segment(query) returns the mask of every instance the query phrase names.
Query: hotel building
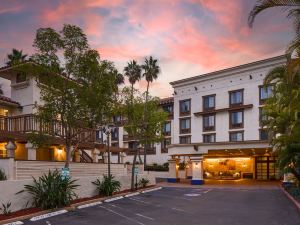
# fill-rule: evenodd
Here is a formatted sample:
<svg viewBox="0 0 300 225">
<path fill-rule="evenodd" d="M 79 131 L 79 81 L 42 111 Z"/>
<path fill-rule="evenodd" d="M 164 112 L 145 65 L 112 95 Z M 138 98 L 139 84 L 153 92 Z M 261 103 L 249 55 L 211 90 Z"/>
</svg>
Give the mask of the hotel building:
<svg viewBox="0 0 300 225">
<path fill-rule="evenodd" d="M 284 64 L 287 59 L 283 56 L 276 57 L 193 77 L 175 81 L 170 83 L 174 89 L 174 115 L 172 135 L 172 144 L 168 146 L 168 153 L 171 159 L 169 181 L 174 182 L 179 178 L 178 167 L 179 162 L 188 163 L 183 176 L 188 177 L 192 176 L 192 183 L 198 184 L 203 182 L 203 178 L 227 179 L 242 178 L 251 178 L 261 180 L 279 179 L 279 173 L 275 166 L 276 156 L 272 154 L 272 149 L 269 145 L 267 132 L 262 126 L 264 102 L 272 93 L 272 86 L 263 86 L 265 76 L 272 68 Z"/>
</svg>

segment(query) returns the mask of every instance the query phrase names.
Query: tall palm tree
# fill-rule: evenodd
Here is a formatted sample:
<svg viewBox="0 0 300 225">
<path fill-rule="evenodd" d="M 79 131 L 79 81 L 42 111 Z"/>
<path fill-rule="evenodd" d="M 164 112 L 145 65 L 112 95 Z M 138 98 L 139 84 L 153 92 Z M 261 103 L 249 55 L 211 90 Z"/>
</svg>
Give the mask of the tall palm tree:
<svg viewBox="0 0 300 225">
<path fill-rule="evenodd" d="M 20 51 L 18 50 L 13 48 L 12 51 L 12 53 L 7 55 L 7 58 L 10 60 L 6 63 L 9 67 L 10 66 L 16 63 L 24 62 L 27 56 L 27 54 L 23 55 L 23 53 L 21 49 Z"/>
<path fill-rule="evenodd" d="M 127 66 L 124 68 L 125 76 L 128 77 L 129 83 L 131 84 L 131 88 L 132 94 L 133 96 L 134 84 L 141 79 L 141 69 L 140 64 L 139 66 L 135 60 L 131 60 L 133 61 L 128 62 Z"/>
<path fill-rule="evenodd" d="M 124 78 L 123 74 L 117 73 L 116 76 L 116 83 L 117 85 L 121 85 L 124 84 Z"/>
<path fill-rule="evenodd" d="M 145 62 L 143 66 L 142 64 L 142 68 L 144 71 L 143 76 L 147 82 L 146 97 L 145 105 L 144 110 L 144 122 L 146 122 L 148 117 L 147 106 L 148 102 L 149 92 L 150 83 L 157 79 L 160 72 L 160 68 L 158 64 L 158 60 L 153 58 L 151 55 L 148 60 L 148 58 L 145 58 Z M 144 153 L 144 168 L 146 168 L 147 164 L 147 150 L 149 146 L 149 143 L 146 143 L 150 140 L 147 140 L 147 137 L 145 137 L 146 141 Z M 147 126 L 145 125 L 144 129 L 147 129 Z"/>
<path fill-rule="evenodd" d="M 300 45 L 300 0 L 259 0 L 253 8 L 250 13 L 248 19 L 248 24 L 251 28 L 257 15 L 266 10 L 271 8 L 278 7 L 286 9 L 286 11 L 288 11 L 287 17 L 293 20 L 296 33 L 296 37 L 295 38 L 290 44 L 287 49 L 287 53 L 290 58 L 295 49 L 299 47 Z"/>
</svg>

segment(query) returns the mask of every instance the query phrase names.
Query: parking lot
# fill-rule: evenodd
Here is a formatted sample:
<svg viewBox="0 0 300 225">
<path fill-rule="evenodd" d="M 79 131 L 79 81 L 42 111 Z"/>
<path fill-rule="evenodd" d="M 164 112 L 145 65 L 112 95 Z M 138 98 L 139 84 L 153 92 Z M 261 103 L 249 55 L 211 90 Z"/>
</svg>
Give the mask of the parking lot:
<svg viewBox="0 0 300 225">
<path fill-rule="evenodd" d="M 23 220 L 24 224 L 39 225 L 90 225 L 101 224 L 106 225 L 110 224 L 117 225 L 156 225 L 160 224 L 165 225 L 186 224 L 221 225 L 239 225 L 243 224 L 248 225 L 300 225 L 300 215 L 299 211 L 296 207 L 285 195 L 280 189 L 257 189 L 207 188 L 203 187 L 199 188 L 192 188 L 164 187 L 163 189 L 118 200 L 83 209 L 79 209 L 57 216 L 32 222 Z"/>
</svg>

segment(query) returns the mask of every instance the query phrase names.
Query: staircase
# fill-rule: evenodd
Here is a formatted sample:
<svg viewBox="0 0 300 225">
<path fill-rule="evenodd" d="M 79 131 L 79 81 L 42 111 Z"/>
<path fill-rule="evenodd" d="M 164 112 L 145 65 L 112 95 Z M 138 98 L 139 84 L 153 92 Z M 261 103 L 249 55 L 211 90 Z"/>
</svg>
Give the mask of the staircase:
<svg viewBox="0 0 300 225">
<path fill-rule="evenodd" d="M 90 154 L 88 154 L 83 150 L 81 150 L 80 161 L 80 162 L 87 163 L 93 163 L 93 159 L 88 155 Z"/>
</svg>

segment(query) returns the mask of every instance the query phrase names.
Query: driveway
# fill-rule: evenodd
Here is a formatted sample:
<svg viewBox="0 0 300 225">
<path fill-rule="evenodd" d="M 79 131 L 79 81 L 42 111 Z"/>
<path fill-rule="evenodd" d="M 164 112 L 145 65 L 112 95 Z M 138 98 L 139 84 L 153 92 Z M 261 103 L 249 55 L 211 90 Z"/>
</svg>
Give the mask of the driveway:
<svg viewBox="0 0 300 225">
<path fill-rule="evenodd" d="M 163 187 L 163 189 L 126 198 L 84 209 L 76 209 L 75 211 L 50 218 L 33 222 L 27 221 L 22 221 L 26 224 L 37 225 L 107 225 L 111 224 L 116 225 L 180 225 L 184 224 L 211 225 L 293 225 L 300 225 L 300 215 L 299 211 L 296 207 L 285 195 L 280 189 L 249 189 L 245 188 L 241 189 L 233 188 L 207 188 L 204 186 L 200 188 Z"/>
</svg>

